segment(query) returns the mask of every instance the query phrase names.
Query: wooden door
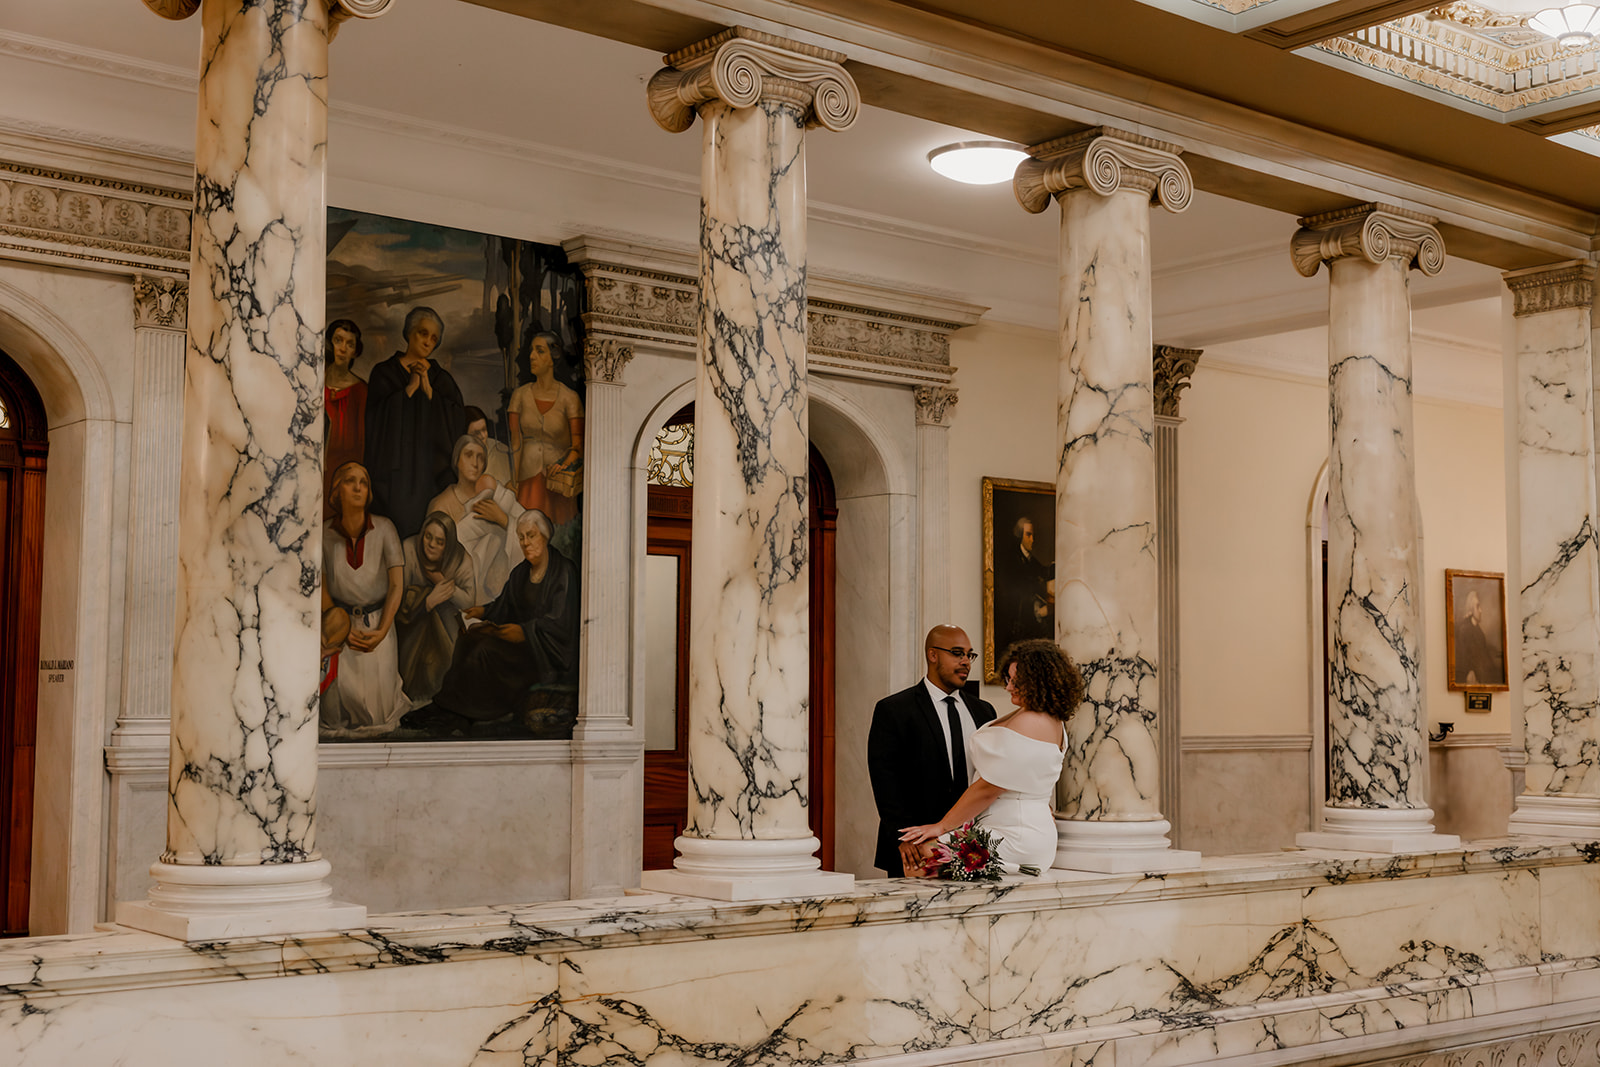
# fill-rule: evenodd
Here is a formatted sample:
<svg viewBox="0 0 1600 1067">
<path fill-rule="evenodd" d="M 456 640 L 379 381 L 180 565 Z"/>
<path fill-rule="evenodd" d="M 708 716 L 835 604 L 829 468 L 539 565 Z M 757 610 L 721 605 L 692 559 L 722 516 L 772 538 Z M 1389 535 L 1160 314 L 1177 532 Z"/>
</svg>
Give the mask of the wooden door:
<svg viewBox="0 0 1600 1067">
<path fill-rule="evenodd" d="M 0 936 L 25 936 L 28 931 L 37 698 L 39 675 L 39 616 L 47 443 L 44 411 L 36 390 L 13 361 L 0 352 L 0 876 L 3 880 L 3 909 L 0 913 Z"/>
<path fill-rule="evenodd" d="M 653 637 L 647 637 L 645 791 L 643 819 L 643 870 L 671 869 L 676 854 L 673 842 L 685 829 L 687 813 L 688 654 L 692 487 L 650 484 L 647 494 L 646 628 Z M 809 818 L 812 831 L 822 843 L 820 857 L 824 869 L 831 869 L 834 853 L 834 627 L 835 541 L 838 513 L 831 474 L 813 447 L 810 462 L 810 701 Z M 674 426 L 693 420 L 691 407 L 674 416 Z M 675 590 L 675 603 L 665 602 L 667 590 Z M 666 630 L 674 631 L 669 655 Z M 671 683 L 663 674 L 671 663 Z"/>
</svg>

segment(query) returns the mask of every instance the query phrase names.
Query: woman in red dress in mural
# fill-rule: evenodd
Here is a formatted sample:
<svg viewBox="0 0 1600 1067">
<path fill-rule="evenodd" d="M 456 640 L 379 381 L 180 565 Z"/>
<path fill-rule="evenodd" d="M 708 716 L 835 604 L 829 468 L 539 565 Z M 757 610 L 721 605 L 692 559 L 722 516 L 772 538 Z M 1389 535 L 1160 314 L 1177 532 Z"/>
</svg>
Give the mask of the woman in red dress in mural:
<svg viewBox="0 0 1600 1067">
<path fill-rule="evenodd" d="M 351 319 L 336 319 L 325 330 L 325 408 L 324 501 L 331 500 L 332 474 L 345 462 L 362 462 L 364 457 L 365 417 L 368 384 L 352 372 L 352 366 L 364 349 L 360 328 Z"/>
</svg>

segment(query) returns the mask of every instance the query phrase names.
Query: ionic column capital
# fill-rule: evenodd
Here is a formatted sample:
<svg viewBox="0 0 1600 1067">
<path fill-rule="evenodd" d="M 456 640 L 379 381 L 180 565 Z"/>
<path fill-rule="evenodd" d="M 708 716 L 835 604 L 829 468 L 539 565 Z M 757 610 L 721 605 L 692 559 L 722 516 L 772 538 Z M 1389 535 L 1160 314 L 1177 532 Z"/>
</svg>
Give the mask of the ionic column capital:
<svg viewBox="0 0 1600 1067">
<path fill-rule="evenodd" d="M 330 0 L 329 7 L 330 39 L 335 34 L 340 23 L 350 18 L 369 19 L 381 16 L 389 10 L 395 0 Z M 182 20 L 191 16 L 199 9 L 201 0 L 144 0 L 145 5 L 156 14 L 171 20 Z"/>
<path fill-rule="evenodd" d="M 951 387 L 941 386 L 917 386 L 913 393 L 916 406 L 916 426 L 946 426 L 947 413 L 958 403 L 957 390 Z"/>
<path fill-rule="evenodd" d="M 860 108 L 860 93 L 851 76 L 841 67 L 846 55 L 742 27 L 733 27 L 705 40 L 663 57 L 666 66 L 652 77 L 647 88 L 648 105 L 657 123 L 670 132 L 683 132 L 692 125 L 699 106 L 717 99 L 735 108 L 748 108 L 766 99 L 800 109 L 806 125 L 841 131 L 853 125 Z"/>
<path fill-rule="evenodd" d="M 1565 309 L 1589 309 L 1593 306 L 1596 270 L 1595 265 L 1583 260 L 1568 261 L 1507 272 L 1501 276 L 1514 298 L 1514 317 L 1519 317 Z"/>
<path fill-rule="evenodd" d="M 1346 257 L 1361 257 L 1374 264 L 1390 259 L 1398 259 L 1430 276 L 1439 274 L 1445 259 L 1445 247 L 1433 217 L 1393 206 L 1369 203 L 1299 219 L 1301 227 L 1291 239 L 1291 256 L 1297 270 L 1305 277 L 1313 277 L 1322 263 Z"/>
<path fill-rule="evenodd" d="M 170 20 L 181 20 L 190 17 L 198 10 L 201 0 L 144 0 L 145 5 L 157 15 Z"/>
<path fill-rule="evenodd" d="M 1030 158 L 1019 163 L 1013 179 L 1014 192 L 1020 205 L 1033 214 L 1043 212 L 1054 195 L 1085 188 L 1106 196 L 1122 190 L 1141 192 L 1173 213 L 1182 212 L 1191 204 L 1194 184 L 1177 146 L 1110 127 L 1098 127 L 1029 147 Z"/>
<path fill-rule="evenodd" d="M 1154 345 L 1152 351 L 1154 399 L 1156 416 L 1178 418 L 1180 394 L 1191 385 L 1190 379 L 1204 350 L 1180 348 L 1166 345 Z"/>
<path fill-rule="evenodd" d="M 134 325 L 136 329 L 147 328 L 183 332 L 187 331 L 187 316 L 189 297 L 189 280 L 169 275 L 152 275 L 140 274 L 135 276 L 133 285 L 134 301 Z"/>
<path fill-rule="evenodd" d="M 587 336 L 584 345 L 584 364 L 587 383 L 624 384 L 622 378 L 624 368 L 633 358 L 634 350 L 632 345 L 618 339 Z"/>
</svg>

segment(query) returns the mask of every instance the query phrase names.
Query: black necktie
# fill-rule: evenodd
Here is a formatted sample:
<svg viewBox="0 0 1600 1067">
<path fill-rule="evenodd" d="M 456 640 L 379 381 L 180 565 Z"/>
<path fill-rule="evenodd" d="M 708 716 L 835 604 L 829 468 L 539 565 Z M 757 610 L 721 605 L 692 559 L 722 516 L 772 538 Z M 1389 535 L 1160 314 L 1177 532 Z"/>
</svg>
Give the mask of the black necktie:
<svg viewBox="0 0 1600 1067">
<path fill-rule="evenodd" d="M 968 774 L 964 746 L 963 734 L 955 697 L 952 695 L 945 698 L 947 716 L 951 738 L 951 761 L 953 778 L 957 787 L 962 790 L 966 789 Z"/>
</svg>

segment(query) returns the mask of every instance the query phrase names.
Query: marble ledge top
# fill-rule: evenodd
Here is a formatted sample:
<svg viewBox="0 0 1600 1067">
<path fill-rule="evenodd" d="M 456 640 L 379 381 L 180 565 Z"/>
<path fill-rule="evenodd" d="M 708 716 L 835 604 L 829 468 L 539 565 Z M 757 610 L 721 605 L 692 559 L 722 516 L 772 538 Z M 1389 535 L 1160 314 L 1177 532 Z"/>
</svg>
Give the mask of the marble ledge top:
<svg viewBox="0 0 1600 1067">
<path fill-rule="evenodd" d="M 1304 850 L 1210 858 L 1198 870 L 1154 875 L 1108 875 L 1052 870 L 1040 877 L 971 884 L 900 879 L 859 880 L 851 893 L 820 899 L 733 903 L 651 893 L 583 900 L 373 915 L 366 930 L 189 944 L 105 923 L 93 933 L 0 941 L 0 1001 L 9 996 L 65 995 L 223 980 L 240 980 L 515 955 L 543 955 L 598 948 L 759 935 L 986 914 L 1053 911 L 1160 900 L 1503 871 L 1589 864 L 1600 860 L 1600 842 L 1487 840 L 1449 851 L 1395 856 Z"/>
</svg>

